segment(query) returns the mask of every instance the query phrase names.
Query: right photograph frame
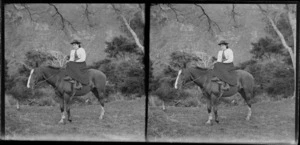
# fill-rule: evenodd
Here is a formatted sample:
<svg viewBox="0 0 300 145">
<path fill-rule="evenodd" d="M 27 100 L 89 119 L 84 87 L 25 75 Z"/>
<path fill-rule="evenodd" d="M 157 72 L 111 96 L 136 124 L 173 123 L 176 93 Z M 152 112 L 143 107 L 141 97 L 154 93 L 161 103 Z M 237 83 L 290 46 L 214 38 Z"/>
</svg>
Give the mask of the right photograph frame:
<svg viewBox="0 0 300 145">
<path fill-rule="evenodd" d="M 263 3 L 259 4 L 251 3 L 247 4 L 229 3 L 220 4 L 196 3 L 155 3 L 150 4 L 149 65 L 148 113 L 147 120 L 147 142 L 156 142 L 231 143 L 289 143 L 294 144 L 298 142 L 298 132 L 296 123 L 298 119 L 297 102 L 297 87 L 296 75 L 297 65 L 296 61 L 297 47 L 297 19 L 296 12 L 298 7 L 297 3 L 283 3 L 279 4 Z"/>
</svg>

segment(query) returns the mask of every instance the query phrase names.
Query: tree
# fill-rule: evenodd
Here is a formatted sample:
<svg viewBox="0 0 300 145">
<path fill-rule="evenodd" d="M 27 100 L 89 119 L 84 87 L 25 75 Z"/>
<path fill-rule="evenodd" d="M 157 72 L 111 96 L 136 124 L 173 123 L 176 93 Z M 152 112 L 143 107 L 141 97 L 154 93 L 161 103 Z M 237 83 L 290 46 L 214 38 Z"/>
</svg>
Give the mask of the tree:
<svg viewBox="0 0 300 145">
<path fill-rule="evenodd" d="M 262 14 L 267 18 L 276 33 L 280 39 L 282 44 L 286 50 L 288 50 L 290 57 L 291 58 L 294 70 L 294 78 L 296 78 L 296 4 L 287 4 L 283 5 L 267 5 L 263 6 L 261 5 L 257 5 Z M 278 20 L 281 15 L 286 15 L 288 19 L 290 25 L 288 26 L 290 27 L 292 31 L 293 41 L 293 45 L 291 46 L 288 45 L 287 40 L 283 34 L 278 27 L 278 23 L 277 25 Z M 294 87 L 294 95 L 295 97 L 296 86 L 296 82 L 295 80 Z"/>
<path fill-rule="evenodd" d="M 152 20 L 153 18 L 155 23 L 161 23 L 168 19 L 168 17 L 163 15 L 169 14 L 172 15 L 177 22 L 182 23 L 191 23 L 196 26 L 201 26 L 205 25 L 206 27 L 206 31 L 207 31 L 214 35 L 220 32 L 222 32 L 222 30 L 218 23 L 214 20 L 211 17 L 207 12 L 205 6 L 200 4 L 193 4 L 189 6 L 182 8 L 177 4 L 152 4 L 152 8 L 151 12 Z M 235 19 L 236 14 L 232 15 Z M 233 8 L 233 12 L 235 12 L 234 7 Z M 159 10 L 154 10 L 157 9 Z"/>
<path fill-rule="evenodd" d="M 127 60 L 131 58 L 131 54 L 135 55 L 139 55 L 140 53 L 140 51 L 135 43 L 131 43 L 128 39 L 122 36 L 118 36 L 120 37 L 114 37 L 112 41 L 110 42 L 105 42 L 107 46 L 105 50 L 104 50 L 109 58 L 113 58 Z"/>
<path fill-rule="evenodd" d="M 132 9 L 132 8 L 129 9 L 124 5 L 111 4 L 111 5 L 113 9 L 116 13 L 121 19 L 125 25 L 126 27 L 130 32 L 132 36 L 133 37 L 136 44 L 141 50 L 144 54 L 144 46 L 143 46 L 141 41 L 137 34 L 133 29 L 130 24 L 136 13 L 140 13 L 142 19 L 141 22 L 145 23 L 144 16 L 144 7 L 141 5 L 137 5 L 133 7 L 137 7 L 136 9 Z M 126 17 L 127 15 L 127 19 Z"/>
</svg>

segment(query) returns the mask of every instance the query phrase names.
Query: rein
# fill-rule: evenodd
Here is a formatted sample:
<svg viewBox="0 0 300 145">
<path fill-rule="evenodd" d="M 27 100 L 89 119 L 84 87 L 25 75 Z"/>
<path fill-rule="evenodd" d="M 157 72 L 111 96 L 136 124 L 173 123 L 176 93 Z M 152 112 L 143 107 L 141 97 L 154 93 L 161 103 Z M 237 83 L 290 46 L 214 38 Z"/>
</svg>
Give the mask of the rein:
<svg viewBox="0 0 300 145">
<path fill-rule="evenodd" d="M 192 78 L 192 72 L 191 74 L 190 70 L 188 70 L 191 75 L 191 81 L 186 83 L 182 84 L 182 87 L 186 86 L 188 84 L 193 83 L 197 83 L 195 81 L 201 78 L 199 77 L 195 79 Z"/>
<path fill-rule="evenodd" d="M 58 75 L 59 73 L 52 75 L 51 76 L 47 78 L 45 76 L 43 72 L 43 76 L 44 80 L 40 81 L 35 84 L 34 84 L 33 88 L 34 87 L 42 83 L 47 81 L 53 77 Z"/>
</svg>

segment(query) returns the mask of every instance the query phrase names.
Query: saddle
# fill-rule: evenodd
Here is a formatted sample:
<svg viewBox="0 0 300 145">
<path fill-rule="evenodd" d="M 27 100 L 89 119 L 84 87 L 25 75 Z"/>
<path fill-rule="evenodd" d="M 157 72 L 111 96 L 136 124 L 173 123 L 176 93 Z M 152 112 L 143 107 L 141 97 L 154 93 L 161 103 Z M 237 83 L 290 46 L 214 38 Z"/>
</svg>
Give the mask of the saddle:
<svg viewBox="0 0 300 145">
<path fill-rule="evenodd" d="M 83 86 L 80 82 L 75 80 L 69 76 L 67 76 L 63 79 L 66 81 L 68 81 L 73 84 L 74 84 L 74 88 L 80 90 Z"/>
<path fill-rule="evenodd" d="M 67 76 L 63 79 L 66 81 L 68 81 L 73 84 L 74 84 L 74 88 L 78 90 L 80 90 L 82 87 L 87 86 L 91 86 L 89 87 L 94 88 L 94 83 L 90 80 L 88 84 L 83 84 L 80 82 L 74 79 L 69 76 Z"/>
<path fill-rule="evenodd" d="M 230 89 L 230 85 L 227 83 L 221 80 L 217 77 L 213 77 L 211 80 L 212 82 L 216 82 L 220 85 L 220 89 L 224 91 L 228 91 Z"/>
</svg>

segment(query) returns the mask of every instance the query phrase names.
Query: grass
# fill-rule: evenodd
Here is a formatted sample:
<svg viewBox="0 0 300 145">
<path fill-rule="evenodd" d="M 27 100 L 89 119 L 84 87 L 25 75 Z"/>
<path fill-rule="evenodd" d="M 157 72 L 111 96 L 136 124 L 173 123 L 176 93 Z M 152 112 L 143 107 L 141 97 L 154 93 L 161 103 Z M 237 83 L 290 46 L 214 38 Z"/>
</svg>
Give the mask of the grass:
<svg viewBox="0 0 300 145">
<path fill-rule="evenodd" d="M 68 123 L 64 125 L 57 123 L 60 119 L 61 115 L 59 107 L 43 106 L 22 106 L 19 111 L 14 107 L 7 107 L 5 116 L 6 122 L 5 129 L 7 134 L 6 139 L 11 140 L 58 140 L 81 141 L 144 141 L 145 111 L 144 98 L 128 101 L 116 101 L 105 104 L 105 113 L 103 121 L 98 119 L 101 110 L 99 105 L 72 106 L 71 113 L 73 121 L 72 123 Z"/>
<path fill-rule="evenodd" d="M 207 110 L 205 106 L 199 108 L 193 107 L 188 108 L 180 107 L 168 107 L 166 111 L 162 111 L 160 108 L 154 107 L 149 108 L 149 113 L 148 124 L 149 128 L 148 132 L 149 136 L 148 137 L 149 141 L 160 142 L 229 142 L 252 143 L 262 143 L 260 142 L 269 143 L 275 142 L 284 143 L 295 143 L 295 99 L 285 99 L 285 100 L 270 102 L 265 102 L 253 104 L 252 111 L 252 117 L 249 122 L 245 120 L 247 113 L 247 108 L 245 105 L 231 106 L 226 106 L 224 105 L 220 106 L 218 111 L 220 123 L 218 124 L 214 123 L 212 126 L 204 124 L 208 118 Z"/>
</svg>

